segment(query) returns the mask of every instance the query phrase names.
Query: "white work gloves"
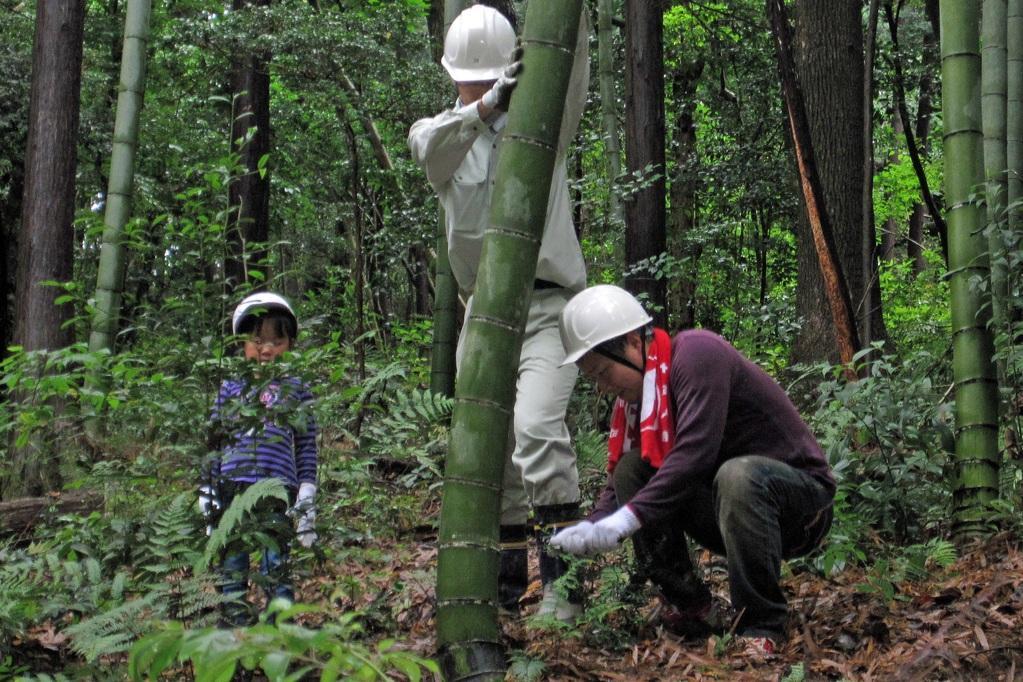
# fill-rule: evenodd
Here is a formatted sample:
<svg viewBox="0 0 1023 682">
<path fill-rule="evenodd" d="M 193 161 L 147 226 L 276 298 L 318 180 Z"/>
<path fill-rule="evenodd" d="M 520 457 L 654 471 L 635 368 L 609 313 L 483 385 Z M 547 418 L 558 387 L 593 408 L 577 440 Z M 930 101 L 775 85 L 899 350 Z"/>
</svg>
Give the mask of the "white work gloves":
<svg viewBox="0 0 1023 682">
<path fill-rule="evenodd" d="M 628 506 L 623 506 L 614 513 L 596 523 L 584 521 L 560 531 L 551 538 L 550 545 L 567 553 L 577 555 L 591 555 L 611 551 L 617 548 L 620 542 L 634 533 L 641 527 L 640 521 Z"/>
<path fill-rule="evenodd" d="M 213 522 L 214 513 L 221 509 L 220 501 L 210 485 L 204 485 L 199 488 L 198 504 L 200 511 L 207 522 L 206 531 L 207 536 L 211 535 L 213 530 L 212 520 Z"/>
<path fill-rule="evenodd" d="M 486 107 L 507 113 L 512 94 L 517 84 L 517 74 L 522 70 L 521 53 L 521 47 L 512 54 L 512 62 L 494 84 L 481 98 L 482 104 Z"/>
<path fill-rule="evenodd" d="M 292 511 L 297 520 L 296 533 L 299 543 L 306 548 L 311 548 L 318 538 L 315 529 L 315 521 L 316 515 L 315 504 L 316 484 L 305 482 L 300 485 L 295 505 Z"/>
</svg>

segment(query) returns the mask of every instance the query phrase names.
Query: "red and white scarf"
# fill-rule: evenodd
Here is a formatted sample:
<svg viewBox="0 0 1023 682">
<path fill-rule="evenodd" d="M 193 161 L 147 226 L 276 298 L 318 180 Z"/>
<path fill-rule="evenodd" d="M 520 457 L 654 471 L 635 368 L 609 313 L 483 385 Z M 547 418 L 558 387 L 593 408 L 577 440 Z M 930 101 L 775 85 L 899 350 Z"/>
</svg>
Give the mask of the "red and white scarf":
<svg viewBox="0 0 1023 682">
<path fill-rule="evenodd" d="M 612 413 L 608 447 L 609 451 L 608 471 L 612 472 L 623 453 L 634 449 L 638 440 L 642 458 L 655 468 L 659 468 L 670 450 L 674 439 L 674 424 L 668 389 L 670 368 L 671 340 L 666 331 L 655 327 L 653 338 L 647 349 L 641 404 L 629 403 L 620 398 L 615 401 Z"/>
</svg>

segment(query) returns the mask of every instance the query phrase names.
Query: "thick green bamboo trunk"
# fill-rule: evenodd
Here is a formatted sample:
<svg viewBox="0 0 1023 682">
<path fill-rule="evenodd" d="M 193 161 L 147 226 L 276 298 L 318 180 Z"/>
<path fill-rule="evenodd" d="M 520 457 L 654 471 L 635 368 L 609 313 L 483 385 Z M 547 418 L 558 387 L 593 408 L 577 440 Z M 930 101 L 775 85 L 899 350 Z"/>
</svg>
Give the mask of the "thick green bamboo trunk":
<svg viewBox="0 0 1023 682">
<path fill-rule="evenodd" d="M 981 110 L 980 1 L 976 0 L 942 0 L 940 4 L 942 67 L 942 103 L 944 126 L 944 175 L 949 237 L 949 273 L 952 302 L 953 366 L 956 406 L 956 472 L 953 495 L 953 519 L 959 535 L 972 533 L 987 514 L 986 504 L 998 494 L 998 452 L 997 385 L 992 360 L 993 350 L 992 337 L 988 327 L 989 311 L 985 291 L 971 284 L 971 279 L 978 277 L 984 282 L 989 276 L 987 244 L 981 230 L 984 223 L 983 209 L 970 197 L 984 182 L 982 154 Z"/>
<path fill-rule="evenodd" d="M 90 351 L 112 350 L 118 325 L 126 262 L 123 240 L 124 228 L 131 214 L 134 167 L 138 136 L 139 120 L 145 87 L 147 49 L 151 8 L 151 0 L 129 0 L 126 10 L 120 80 L 115 119 L 110 172 L 106 201 L 102 242 L 95 294 L 95 306 L 89 342 Z"/>
<path fill-rule="evenodd" d="M 438 214 L 435 246 L 436 250 L 433 313 L 433 332 L 431 350 L 431 365 L 430 386 L 432 392 L 450 396 L 454 394 L 455 378 L 455 354 L 457 342 L 458 319 L 457 321 L 458 288 L 449 266 L 444 211 L 440 208 Z M 468 0 L 446 0 L 444 15 L 444 36 L 457 15 L 471 4 Z"/>
<path fill-rule="evenodd" d="M 443 672 L 448 680 L 503 680 L 505 665 L 497 619 L 498 535 L 501 482 L 514 400 L 519 353 L 532 291 L 580 17 L 581 0 L 552 0 L 529 3 L 523 35 L 523 69 L 511 106 L 496 173 L 496 181 L 474 294 L 473 311 L 467 325 L 464 356 L 458 377 L 440 523 L 437 592 L 437 640 Z"/>
<path fill-rule="evenodd" d="M 981 100 L 984 143 L 984 167 L 986 186 L 987 221 L 989 226 L 988 240 L 991 263 L 992 312 L 995 334 L 1003 325 L 1005 300 L 1007 295 L 1006 262 L 1001 254 L 1004 250 L 1002 234 L 1007 188 L 1006 104 L 1007 82 L 1007 0 L 984 0 L 982 24 L 982 87 Z"/>
<path fill-rule="evenodd" d="M 624 224 L 624 212 L 620 198 L 616 191 L 615 183 L 621 173 L 621 158 L 615 82 L 616 76 L 613 61 L 613 0 L 598 0 L 598 74 L 600 91 L 602 122 L 605 141 L 605 157 L 607 162 L 609 179 L 609 205 L 611 215 L 617 223 Z"/>
<path fill-rule="evenodd" d="M 1006 39 L 1007 59 L 1006 84 L 1006 167 L 1009 171 L 1007 179 L 1007 187 L 1008 225 L 1010 230 L 1019 230 L 1021 226 L 1019 201 L 1023 200 L 1023 122 L 1023 0 L 1007 0 L 1007 34 Z"/>
</svg>

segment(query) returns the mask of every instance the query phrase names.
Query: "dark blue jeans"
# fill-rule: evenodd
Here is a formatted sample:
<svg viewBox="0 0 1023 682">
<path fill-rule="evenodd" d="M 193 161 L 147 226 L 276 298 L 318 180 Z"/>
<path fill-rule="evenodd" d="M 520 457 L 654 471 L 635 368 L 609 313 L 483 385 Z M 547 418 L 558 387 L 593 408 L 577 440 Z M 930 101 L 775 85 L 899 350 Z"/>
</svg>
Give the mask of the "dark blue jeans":
<svg viewBox="0 0 1023 682">
<path fill-rule="evenodd" d="M 225 608 L 224 615 L 229 625 L 244 625 L 253 620 L 251 609 L 244 601 L 248 586 L 252 555 L 258 551 L 260 555 L 259 576 L 256 581 L 265 591 L 268 601 L 278 597 L 294 601 L 294 592 L 290 581 L 289 548 L 293 532 L 291 520 L 286 515 L 288 505 L 280 499 L 268 498 L 260 501 L 244 518 L 234 534 L 236 538 L 229 543 L 224 551 L 220 565 L 223 581 L 220 586 L 222 593 L 235 600 Z M 248 484 L 227 482 L 221 486 L 221 498 L 225 510 L 230 505 L 232 500 L 246 488 Z M 248 538 L 261 539 L 253 542 Z"/>
<path fill-rule="evenodd" d="M 788 606 L 779 582 L 781 560 L 807 554 L 823 540 L 832 522 L 832 495 L 813 477 L 783 462 L 752 454 L 727 460 L 718 470 L 711 483 L 691 486 L 675 515 L 655 524 L 644 526 L 634 537 L 637 554 L 651 578 L 674 604 L 683 609 L 709 599 L 709 592 L 696 575 L 685 540 L 686 534 L 701 545 L 727 558 L 732 605 L 739 617 L 736 633 L 747 636 L 763 636 L 783 640 Z M 657 472 L 634 451 L 624 454 L 614 472 L 615 491 L 620 505 L 625 503 Z"/>
</svg>

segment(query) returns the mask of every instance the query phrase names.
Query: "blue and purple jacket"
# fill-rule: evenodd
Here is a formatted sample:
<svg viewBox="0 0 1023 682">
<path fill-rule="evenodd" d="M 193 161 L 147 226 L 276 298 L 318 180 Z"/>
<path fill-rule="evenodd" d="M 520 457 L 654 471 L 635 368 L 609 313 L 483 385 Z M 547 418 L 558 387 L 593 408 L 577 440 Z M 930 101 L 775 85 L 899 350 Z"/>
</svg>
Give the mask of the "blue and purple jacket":
<svg viewBox="0 0 1023 682">
<path fill-rule="evenodd" d="M 220 420 L 231 434 L 220 458 L 211 462 L 210 473 L 215 481 L 222 480 L 250 483 L 272 476 L 279 478 L 294 492 L 301 483 L 316 483 L 317 455 L 316 437 L 317 427 L 311 407 L 313 397 L 306 386 L 297 379 L 285 378 L 251 389 L 245 381 L 228 379 L 223 382 L 213 407 L 211 420 Z M 262 418 L 242 415 L 242 410 L 254 408 L 267 412 Z"/>
</svg>

